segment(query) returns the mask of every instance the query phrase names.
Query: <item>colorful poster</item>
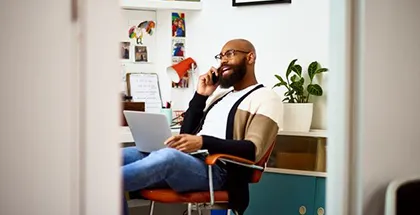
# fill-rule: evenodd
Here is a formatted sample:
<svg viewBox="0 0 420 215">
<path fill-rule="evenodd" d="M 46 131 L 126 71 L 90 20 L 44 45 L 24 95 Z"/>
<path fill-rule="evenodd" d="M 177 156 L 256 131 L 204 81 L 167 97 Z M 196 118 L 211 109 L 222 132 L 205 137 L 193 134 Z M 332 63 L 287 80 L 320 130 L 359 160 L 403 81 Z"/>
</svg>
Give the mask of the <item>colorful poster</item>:
<svg viewBox="0 0 420 215">
<path fill-rule="evenodd" d="M 186 37 L 185 20 L 185 14 L 183 13 L 172 12 L 172 36 L 175 37 Z"/>
<path fill-rule="evenodd" d="M 128 31 L 128 37 L 131 39 L 135 39 L 137 45 L 142 45 L 143 43 L 143 37 L 145 33 L 148 35 L 153 35 L 153 32 L 156 25 L 154 21 L 142 21 L 140 23 L 130 27 L 130 28 Z"/>
<path fill-rule="evenodd" d="M 172 43 L 171 52 L 172 64 L 176 64 L 184 60 L 185 56 L 185 40 L 186 35 L 185 22 L 185 15 L 184 13 L 172 12 Z M 189 72 L 187 72 L 184 77 L 182 77 L 180 81 L 177 83 L 172 82 L 172 87 L 175 88 L 188 88 L 189 84 Z"/>
</svg>

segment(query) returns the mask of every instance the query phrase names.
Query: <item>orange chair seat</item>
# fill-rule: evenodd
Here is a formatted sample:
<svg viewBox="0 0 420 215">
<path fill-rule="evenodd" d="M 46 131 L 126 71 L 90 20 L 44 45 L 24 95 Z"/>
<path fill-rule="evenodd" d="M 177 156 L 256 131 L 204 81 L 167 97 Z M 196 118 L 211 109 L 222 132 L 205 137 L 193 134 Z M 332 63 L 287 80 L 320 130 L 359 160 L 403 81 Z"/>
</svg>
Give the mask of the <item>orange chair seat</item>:
<svg viewBox="0 0 420 215">
<path fill-rule="evenodd" d="M 154 201 L 165 203 L 199 203 L 210 202 L 210 194 L 208 191 L 200 192 L 178 193 L 170 189 L 155 189 L 151 190 L 141 190 L 140 192 L 143 197 L 149 200 Z M 227 191 L 215 191 L 214 196 L 215 202 L 228 202 L 228 195 Z"/>
</svg>

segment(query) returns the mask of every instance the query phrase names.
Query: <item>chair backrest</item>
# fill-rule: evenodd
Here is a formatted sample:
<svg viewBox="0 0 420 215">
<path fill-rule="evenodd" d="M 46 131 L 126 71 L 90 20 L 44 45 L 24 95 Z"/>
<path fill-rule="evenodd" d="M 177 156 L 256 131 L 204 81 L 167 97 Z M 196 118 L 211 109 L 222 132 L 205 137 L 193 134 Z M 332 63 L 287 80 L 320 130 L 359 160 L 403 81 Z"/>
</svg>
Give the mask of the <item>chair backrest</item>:
<svg viewBox="0 0 420 215">
<path fill-rule="evenodd" d="M 255 165 L 263 167 L 265 170 L 266 164 L 274 148 L 276 141 L 273 141 L 270 146 L 269 148 L 264 155 Z M 258 183 L 261 178 L 262 174 L 263 174 L 263 170 L 259 170 L 255 169 L 253 172 L 250 183 Z"/>
<path fill-rule="evenodd" d="M 418 211 L 418 207 L 420 204 L 420 176 L 416 177 L 396 180 L 391 182 L 387 188 L 386 197 L 385 211 L 385 215 L 401 215 L 410 214 L 414 211 Z"/>
</svg>

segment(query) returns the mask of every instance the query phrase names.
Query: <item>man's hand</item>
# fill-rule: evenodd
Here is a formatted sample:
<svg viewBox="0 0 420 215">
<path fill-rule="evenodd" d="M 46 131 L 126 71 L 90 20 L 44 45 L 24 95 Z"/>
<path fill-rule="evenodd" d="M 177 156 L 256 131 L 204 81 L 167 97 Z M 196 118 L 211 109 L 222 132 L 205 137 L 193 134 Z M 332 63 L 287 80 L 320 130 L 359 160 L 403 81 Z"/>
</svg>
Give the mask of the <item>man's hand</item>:
<svg viewBox="0 0 420 215">
<path fill-rule="evenodd" d="M 202 142 L 202 137 L 200 136 L 185 134 L 181 134 L 179 135 L 173 136 L 167 139 L 165 142 L 166 145 L 171 148 L 174 148 L 183 152 L 188 153 L 196 151 L 200 149 L 201 149 L 203 143 Z"/>
<path fill-rule="evenodd" d="M 207 73 L 206 73 L 200 76 L 199 79 L 197 89 L 197 93 L 204 96 L 209 96 L 215 91 L 219 84 L 218 83 L 214 84 L 212 81 L 212 74 L 213 72 L 216 76 L 220 76 L 219 75 L 216 68 L 212 67 L 211 68 Z"/>
</svg>

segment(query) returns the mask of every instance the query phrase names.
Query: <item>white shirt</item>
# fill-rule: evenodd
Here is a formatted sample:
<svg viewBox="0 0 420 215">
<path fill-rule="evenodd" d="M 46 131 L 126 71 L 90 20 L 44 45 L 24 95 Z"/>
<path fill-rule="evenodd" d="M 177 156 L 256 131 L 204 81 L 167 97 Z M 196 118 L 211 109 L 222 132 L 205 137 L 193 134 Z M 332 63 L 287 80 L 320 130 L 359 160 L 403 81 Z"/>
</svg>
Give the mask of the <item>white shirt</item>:
<svg viewBox="0 0 420 215">
<path fill-rule="evenodd" d="M 234 91 L 229 93 L 221 100 L 210 109 L 206 117 L 201 130 L 197 135 L 206 135 L 216 137 L 222 139 L 226 139 L 226 131 L 229 112 L 230 112 L 234 104 L 243 96 L 257 85 L 253 85 L 239 91 Z"/>
</svg>

